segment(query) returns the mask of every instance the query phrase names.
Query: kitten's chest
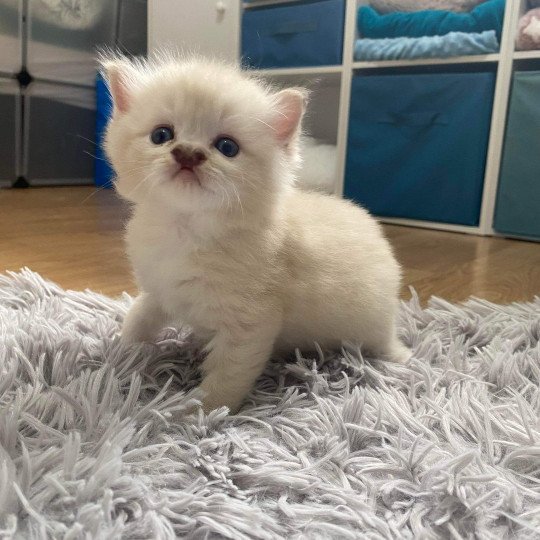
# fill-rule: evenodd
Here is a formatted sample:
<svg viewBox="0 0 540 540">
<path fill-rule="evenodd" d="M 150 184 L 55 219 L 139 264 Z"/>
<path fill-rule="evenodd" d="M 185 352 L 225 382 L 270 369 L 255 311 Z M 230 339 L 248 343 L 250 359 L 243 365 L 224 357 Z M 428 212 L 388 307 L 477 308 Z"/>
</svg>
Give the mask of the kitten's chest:
<svg viewBox="0 0 540 540">
<path fill-rule="evenodd" d="M 126 237 L 128 253 L 136 276 L 141 289 L 157 297 L 165 310 L 175 315 L 180 311 L 184 313 L 191 311 L 196 296 L 204 296 L 207 285 L 203 270 L 197 261 L 197 249 L 193 244 L 174 223 L 153 224 L 149 225 L 133 221 L 128 226 Z"/>
<path fill-rule="evenodd" d="M 258 299 L 267 296 L 270 283 L 274 283 L 270 275 L 274 266 L 264 247 L 269 243 L 251 233 L 236 231 L 227 236 L 223 234 L 213 240 L 208 239 L 198 242 L 191 229 L 187 229 L 170 222 L 135 218 L 129 223 L 126 236 L 128 251 L 140 289 L 155 297 L 164 310 L 175 320 L 187 323 L 197 330 L 212 333 L 224 323 L 238 319 L 254 305 L 258 305 Z"/>
</svg>

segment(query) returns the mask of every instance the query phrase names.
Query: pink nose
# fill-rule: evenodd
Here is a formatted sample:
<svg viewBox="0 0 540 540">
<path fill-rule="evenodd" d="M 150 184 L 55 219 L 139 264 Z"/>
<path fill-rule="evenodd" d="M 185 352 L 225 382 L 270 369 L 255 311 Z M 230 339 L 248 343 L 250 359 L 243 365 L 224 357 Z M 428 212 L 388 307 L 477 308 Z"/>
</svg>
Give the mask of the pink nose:
<svg viewBox="0 0 540 540">
<path fill-rule="evenodd" d="M 199 165 L 207 159 L 204 151 L 178 146 L 171 150 L 171 154 L 172 154 L 175 160 L 180 166 L 182 168 L 192 169 Z"/>
</svg>

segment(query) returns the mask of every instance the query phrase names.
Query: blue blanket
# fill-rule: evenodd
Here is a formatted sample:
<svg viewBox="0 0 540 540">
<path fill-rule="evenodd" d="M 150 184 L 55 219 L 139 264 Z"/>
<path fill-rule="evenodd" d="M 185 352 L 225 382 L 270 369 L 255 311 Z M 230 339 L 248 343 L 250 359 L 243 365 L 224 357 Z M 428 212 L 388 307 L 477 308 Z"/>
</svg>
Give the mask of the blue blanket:
<svg viewBox="0 0 540 540">
<path fill-rule="evenodd" d="M 504 16 L 505 0 L 488 0 L 467 13 L 460 13 L 432 10 L 428 10 L 409 13 L 403 13 L 399 12 L 381 15 L 374 9 L 369 6 L 360 7 L 358 14 L 358 29 L 361 37 L 374 39 L 402 37 L 415 37 L 445 35 L 451 32 L 468 32 L 477 33 L 489 30 L 495 30 L 500 41 Z"/>
<path fill-rule="evenodd" d="M 494 30 L 478 33 L 452 32 L 444 36 L 425 36 L 417 38 L 411 38 L 403 37 L 383 39 L 360 39 L 356 41 L 354 53 L 355 60 L 362 61 L 409 59 L 420 58 L 443 58 L 466 55 L 486 54 L 498 52 L 499 44 Z"/>
</svg>

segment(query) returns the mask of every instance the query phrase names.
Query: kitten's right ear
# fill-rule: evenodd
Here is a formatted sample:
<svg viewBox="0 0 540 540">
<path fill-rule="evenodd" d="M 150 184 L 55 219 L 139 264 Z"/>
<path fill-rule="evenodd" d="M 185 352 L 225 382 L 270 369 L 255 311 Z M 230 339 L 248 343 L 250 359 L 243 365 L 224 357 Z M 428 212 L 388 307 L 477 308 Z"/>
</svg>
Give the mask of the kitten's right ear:
<svg viewBox="0 0 540 540">
<path fill-rule="evenodd" d="M 134 73 L 134 69 L 128 60 L 106 60 L 102 62 L 102 69 L 108 82 L 108 85 L 113 101 L 114 112 L 117 112 L 121 114 L 125 113 L 129 110 L 132 98 Z"/>
<path fill-rule="evenodd" d="M 303 88 L 288 88 L 278 92 L 274 96 L 274 116 L 271 121 L 270 124 L 274 131 L 276 137 L 283 146 L 287 146 L 296 139 L 299 132 L 302 118 L 307 104 L 308 96 L 308 91 Z"/>
</svg>

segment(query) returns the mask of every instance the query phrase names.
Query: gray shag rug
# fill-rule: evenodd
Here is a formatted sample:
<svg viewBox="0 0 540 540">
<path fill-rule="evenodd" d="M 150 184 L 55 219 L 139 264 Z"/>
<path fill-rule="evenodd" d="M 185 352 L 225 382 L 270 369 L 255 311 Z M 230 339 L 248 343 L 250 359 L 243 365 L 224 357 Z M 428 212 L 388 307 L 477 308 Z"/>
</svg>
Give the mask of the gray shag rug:
<svg viewBox="0 0 540 540">
<path fill-rule="evenodd" d="M 132 298 L 111 299 L 91 292 L 65 291 L 29 270 L 0 277 L 0 538 L 114 539 L 223 538 L 239 539 L 472 538 L 479 539 L 540 538 L 540 297 L 532 303 L 501 306 L 474 299 L 458 307 L 436 298 L 423 310 L 415 297 L 401 308 L 400 335 L 415 353 L 406 367 L 364 358 L 351 347 L 340 352 L 297 353 L 298 358 L 276 359 L 265 372 L 239 414 L 231 416 L 224 410 L 192 413 L 196 398 L 198 355 L 187 334 L 168 328 L 156 343 L 123 349 L 116 334 Z"/>
</svg>

